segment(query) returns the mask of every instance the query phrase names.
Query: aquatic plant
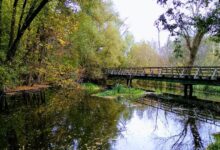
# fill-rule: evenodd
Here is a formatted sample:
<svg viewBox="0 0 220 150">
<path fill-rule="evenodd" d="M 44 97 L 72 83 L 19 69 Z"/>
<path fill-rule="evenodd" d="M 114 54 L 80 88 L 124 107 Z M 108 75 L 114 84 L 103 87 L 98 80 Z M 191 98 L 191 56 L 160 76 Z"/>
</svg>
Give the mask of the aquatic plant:
<svg viewBox="0 0 220 150">
<path fill-rule="evenodd" d="M 132 99 L 138 98 L 144 95 L 145 93 L 145 91 L 139 89 L 133 88 L 128 88 L 120 84 L 116 84 L 116 85 L 113 89 L 109 90 L 96 94 L 94 95 L 96 96 L 101 97 L 114 98 L 119 97 L 134 98 Z"/>
<path fill-rule="evenodd" d="M 92 93 L 100 90 L 101 88 L 101 87 L 93 83 L 82 83 L 81 85 L 82 89 L 89 93 Z"/>
</svg>

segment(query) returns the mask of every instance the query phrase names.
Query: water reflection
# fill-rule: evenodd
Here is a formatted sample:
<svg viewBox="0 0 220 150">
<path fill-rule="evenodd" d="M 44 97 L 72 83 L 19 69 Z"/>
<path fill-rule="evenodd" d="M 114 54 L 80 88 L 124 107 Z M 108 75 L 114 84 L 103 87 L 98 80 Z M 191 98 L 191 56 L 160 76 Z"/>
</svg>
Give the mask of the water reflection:
<svg viewBox="0 0 220 150">
<path fill-rule="evenodd" d="M 206 110 L 197 110 L 196 111 L 197 107 L 190 107 L 192 106 L 185 107 L 177 103 L 172 105 L 158 100 L 145 99 L 138 102 L 146 106 L 140 105 L 133 108 L 134 110 L 130 121 L 126 126 L 127 130 L 123 134 L 125 138 L 118 138 L 116 144 L 111 149 L 122 149 L 126 146 L 126 149 L 162 149 L 162 150 L 166 149 L 168 150 L 173 149 L 196 150 L 205 149 L 209 143 L 213 141 L 211 134 L 220 131 L 220 120 L 208 120 L 211 118 L 208 116 L 201 116 L 201 113 Z M 216 115 L 216 111 L 212 113 Z"/>
<path fill-rule="evenodd" d="M 184 96 L 184 91 L 183 93 L 184 88 L 182 84 L 178 83 L 175 84 L 168 82 L 150 81 L 136 80 L 136 82 L 134 82 L 135 87 L 136 87 L 147 90 L 148 91 L 154 91 L 159 94 L 170 93 L 168 94 L 180 95 Z M 212 101 L 213 101 L 220 102 L 219 100 L 220 98 L 220 96 L 218 92 L 214 92 L 203 90 L 202 91 L 197 89 L 194 86 L 193 89 L 193 96 L 198 98 L 201 99 Z"/>
<path fill-rule="evenodd" d="M 18 95 L 6 95 L 2 94 L 0 97 L 0 112 L 5 113 L 9 113 L 10 111 L 14 111 L 18 109 L 19 107 L 28 106 L 35 107 L 33 106 L 38 106 L 44 104 L 46 100 L 45 92 L 43 89 L 42 91 L 38 91 L 26 92 L 25 91 L 17 94 Z"/>
<path fill-rule="evenodd" d="M 130 150 L 142 149 L 155 150 L 161 149 L 165 150 L 176 149 L 204 149 L 213 141 L 212 134 L 220 131 L 220 117 L 209 117 L 212 116 L 218 116 L 219 113 L 212 110 L 201 108 L 195 105 L 191 106 L 173 102 L 165 102 L 161 100 L 150 98 L 145 98 L 137 102 L 127 101 L 121 98 L 114 100 L 109 100 L 92 97 L 81 91 L 58 91 L 54 92 L 48 91 L 33 93 L 24 93 L 17 97 L 8 97 L 2 100 L 0 105 L 1 110 L 0 119 L 0 149 L 90 149 L 114 149 L 119 150 L 123 149 Z"/>
<path fill-rule="evenodd" d="M 20 148 L 29 149 L 101 149 L 109 149 L 110 145 L 109 140 L 111 138 L 117 137 L 120 131 L 117 127 L 117 121 L 119 120 L 120 114 L 125 107 L 123 105 L 119 105 L 113 101 L 105 101 L 94 98 L 82 93 L 60 91 L 59 93 L 48 94 L 46 100 L 46 104 L 38 105 L 39 96 L 32 96 L 31 101 L 33 105 L 25 105 L 26 103 L 30 103 L 30 101 L 26 99 L 22 99 L 24 105 L 19 107 L 15 110 L 11 111 L 6 111 L 9 113 L 2 113 L 0 116 L 0 149 L 16 149 Z M 8 110 L 12 110 L 14 108 L 12 104 L 14 98 L 7 98 Z"/>
</svg>

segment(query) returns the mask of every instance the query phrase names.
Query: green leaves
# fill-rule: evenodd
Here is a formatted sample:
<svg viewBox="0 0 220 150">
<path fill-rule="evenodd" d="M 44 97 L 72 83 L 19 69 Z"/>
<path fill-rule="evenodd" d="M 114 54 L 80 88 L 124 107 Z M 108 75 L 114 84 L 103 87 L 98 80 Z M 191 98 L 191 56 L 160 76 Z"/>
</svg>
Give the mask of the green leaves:
<svg viewBox="0 0 220 150">
<path fill-rule="evenodd" d="M 207 149 L 208 150 L 216 150 L 220 149 L 220 134 L 216 134 L 214 135 L 215 143 L 209 145 Z"/>
<path fill-rule="evenodd" d="M 182 58 L 183 56 L 182 48 L 181 43 L 180 41 L 176 39 L 174 42 L 174 54 L 176 58 Z"/>
<path fill-rule="evenodd" d="M 186 46 L 189 52 L 189 58 L 188 63 L 184 64 L 191 66 L 193 65 L 203 38 L 205 35 L 212 36 L 217 36 L 220 30 L 220 25 L 219 21 L 220 17 L 219 13 L 220 7 L 220 2 L 214 0 L 200 1 L 184 0 L 186 1 L 176 0 L 159 0 L 157 1 L 160 5 L 167 6 L 167 11 L 160 16 L 156 22 L 156 26 L 160 29 L 169 31 L 171 36 L 173 36 L 176 38 L 182 38 L 186 41 Z M 180 45 L 177 45 L 174 50 L 176 57 L 183 57 L 180 50 Z"/>
<path fill-rule="evenodd" d="M 99 1 L 95 2 L 96 1 L 83 1 L 79 3 L 79 4 L 82 9 L 77 16 L 78 23 L 78 27 L 76 31 L 72 32 L 70 38 L 73 45 L 74 52 L 78 54 L 78 63 L 81 67 L 85 69 L 85 78 L 94 79 L 102 77 L 101 70 L 102 67 L 117 66 L 121 65 L 121 58 L 124 57 L 125 46 L 125 42 L 123 38 L 122 38 L 120 34 L 119 29 L 116 24 L 117 24 L 117 17 L 111 9 L 112 6 L 108 3 L 103 2 Z M 91 5 L 88 3 L 95 3 L 95 5 Z"/>
</svg>

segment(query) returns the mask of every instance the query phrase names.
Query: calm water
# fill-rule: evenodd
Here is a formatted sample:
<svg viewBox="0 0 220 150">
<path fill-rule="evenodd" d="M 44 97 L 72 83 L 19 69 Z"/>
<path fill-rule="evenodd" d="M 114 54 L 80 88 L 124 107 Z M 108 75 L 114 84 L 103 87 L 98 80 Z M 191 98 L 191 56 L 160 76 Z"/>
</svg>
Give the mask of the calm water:
<svg viewBox="0 0 220 150">
<path fill-rule="evenodd" d="M 81 149 L 96 149 L 125 150 L 159 150 L 182 149 L 186 150 L 197 149 L 205 149 L 207 145 L 213 142 L 212 134 L 220 132 L 220 114 L 214 110 L 210 110 L 205 108 L 202 109 L 196 106 L 190 106 L 182 104 L 170 102 L 166 102 L 153 98 L 144 98 L 135 103 L 124 99 L 110 100 L 93 97 L 83 92 L 75 91 L 64 91 L 60 90 L 55 92 L 48 91 L 44 91 L 33 94 L 26 94 L 19 97 L 8 97 L 7 100 L 1 102 L 0 127 L 0 149 L 68 149 L 72 150 Z M 217 116 L 214 118 L 211 116 Z"/>
</svg>

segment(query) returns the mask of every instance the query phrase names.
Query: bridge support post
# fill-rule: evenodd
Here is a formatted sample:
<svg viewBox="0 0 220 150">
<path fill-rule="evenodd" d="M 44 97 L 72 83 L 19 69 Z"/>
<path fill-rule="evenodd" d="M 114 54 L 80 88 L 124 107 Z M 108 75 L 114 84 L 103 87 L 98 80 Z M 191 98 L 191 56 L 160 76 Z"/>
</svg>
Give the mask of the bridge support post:
<svg viewBox="0 0 220 150">
<path fill-rule="evenodd" d="M 127 79 L 127 88 L 129 85 L 129 79 Z"/>
<path fill-rule="evenodd" d="M 132 87 L 132 79 L 127 79 L 127 87 Z"/>
<path fill-rule="evenodd" d="M 193 96 L 193 85 L 191 84 L 184 84 L 184 97 L 192 98 L 191 97 Z"/>
<path fill-rule="evenodd" d="M 184 97 L 187 97 L 188 93 L 188 85 L 185 85 L 184 83 Z"/>
<path fill-rule="evenodd" d="M 130 87 L 132 87 L 132 79 L 130 79 Z"/>
<path fill-rule="evenodd" d="M 193 85 L 191 83 L 189 86 L 189 97 L 192 97 L 193 95 Z"/>
</svg>

